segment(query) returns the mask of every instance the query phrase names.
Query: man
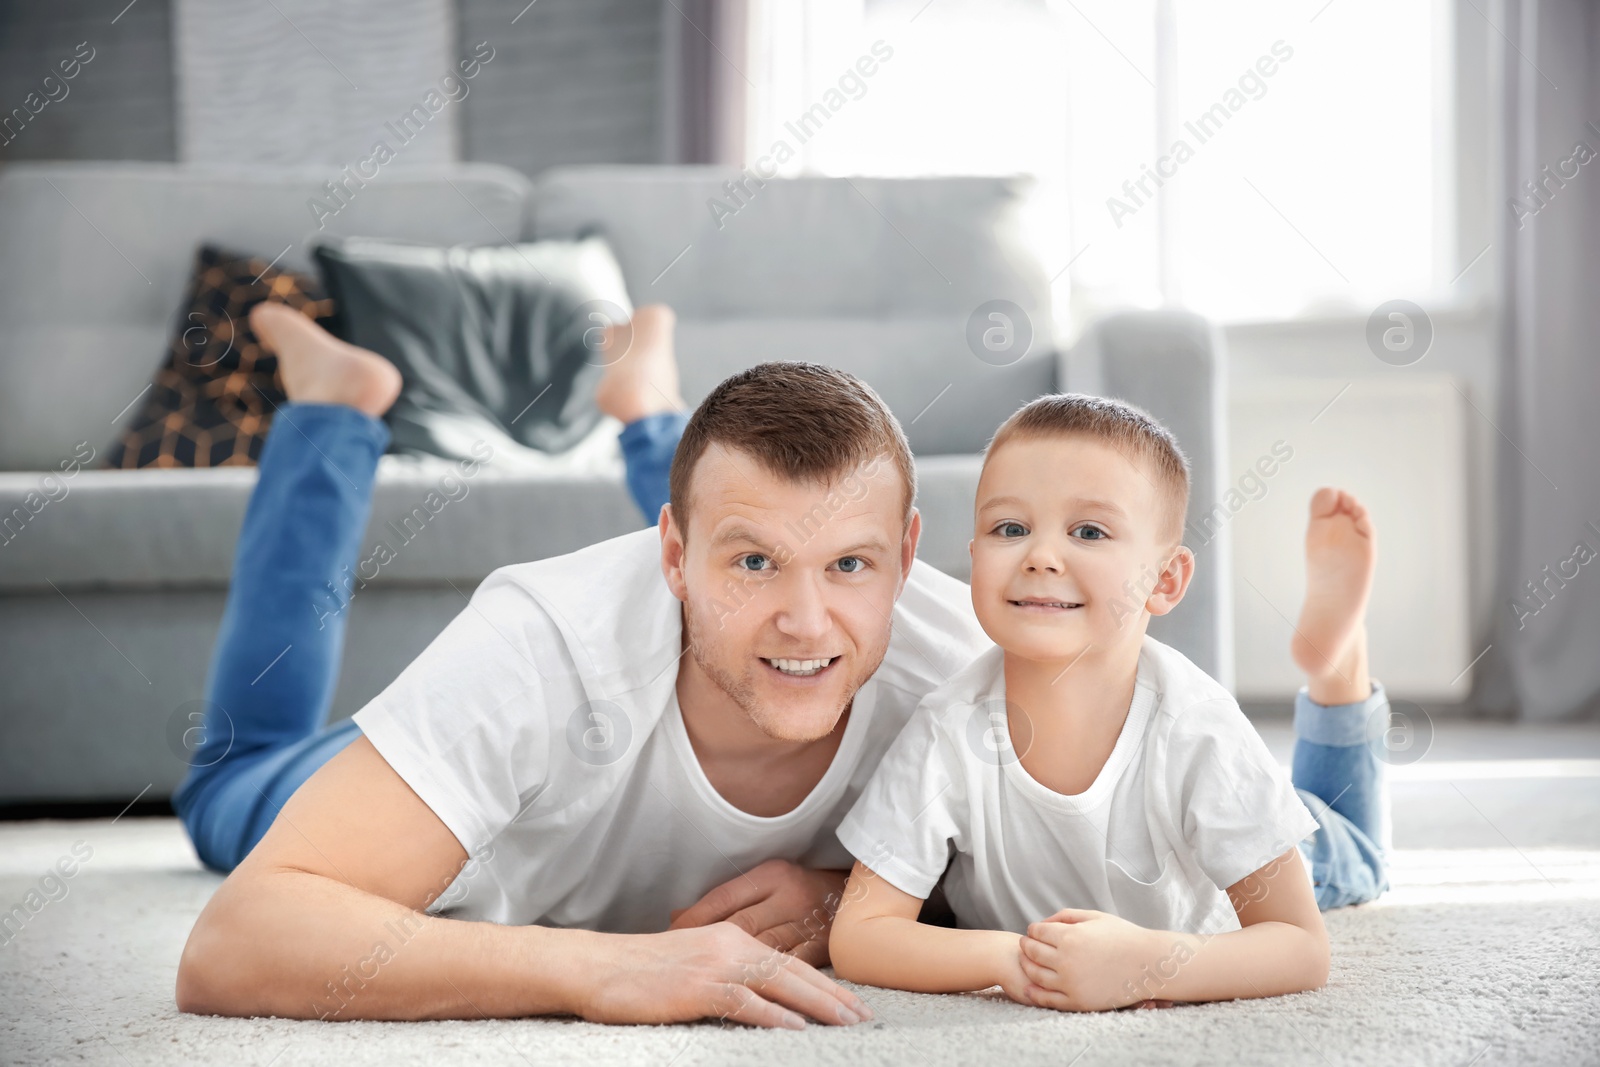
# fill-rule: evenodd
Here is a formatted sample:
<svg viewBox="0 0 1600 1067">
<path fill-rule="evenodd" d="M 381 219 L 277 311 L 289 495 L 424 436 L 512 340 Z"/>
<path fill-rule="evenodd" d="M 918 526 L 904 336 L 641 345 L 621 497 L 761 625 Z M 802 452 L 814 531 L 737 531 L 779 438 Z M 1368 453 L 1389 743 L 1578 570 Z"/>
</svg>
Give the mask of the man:
<svg viewBox="0 0 1600 1067">
<path fill-rule="evenodd" d="M 357 557 L 399 375 L 379 356 L 338 342 L 296 312 L 266 304 L 251 314 L 252 326 L 279 356 L 288 398 L 264 450 L 208 683 L 209 722 L 190 777 L 173 800 L 205 863 L 232 872 L 201 914 L 180 961 L 176 997 L 182 1011 L 331 1018 L 448 1018 L 570 1013 L 605 1022 L 662 1022 L 721 1016 L 766 1027 L 853 1023 L 872 1016 L 861 999 L 819 974 L 850 860 L 833 832 L 917 702 L 986 646 L 964 585 L 925 565 L 912 569 L 920 529 L 911 457 L 898 423 L 872 391 L 846 374 L 810 364 L 765 364 L 722 383 L 683 428 L 665 309 L 640 309 L 628 353 L 601 388 L 601 406 L 624 421 L 630 485 L 647 501 L 667 459 L 673 462 L 657 530 L 618 537 L 571 555 L 497 570 L 424 653 L 352 720 L 320 729 L 334 688 L 345 614 L 322 611 L 326 585 Z"/>
</svg>

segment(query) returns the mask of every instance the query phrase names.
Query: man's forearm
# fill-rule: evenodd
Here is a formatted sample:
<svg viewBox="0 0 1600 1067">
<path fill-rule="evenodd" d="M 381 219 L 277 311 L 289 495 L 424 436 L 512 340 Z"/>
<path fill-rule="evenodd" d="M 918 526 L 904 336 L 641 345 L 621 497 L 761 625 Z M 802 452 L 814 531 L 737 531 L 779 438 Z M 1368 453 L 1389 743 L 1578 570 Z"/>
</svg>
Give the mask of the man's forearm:
<svg viewBox="0 0 1600 1067">
<path fill-rule="evenodd" d="M 337 1019 L 419 1019 L 509 1017 L 572 1011 L 588 941 L 596 936 L 586 932 L 459 921 L 432 916 L 319 875 L 279 869 L 247 881 L 224 883 L 197 923 L 179 965 L 178 998 L 180 1010 L 211 1014 Z"/>
<path fill-rule="evenodd" d="M 832 962 L 837 976 L 854 982 L 919 992 L 958 992 L 985 989 L 1003 982 L 1000 959 L 1017 957 L 1019 935 L 1001 931 L 961 930 L 927 925 L 910 918 L 880 915 L 835 925 L 831 938 Z"/>
</svg>

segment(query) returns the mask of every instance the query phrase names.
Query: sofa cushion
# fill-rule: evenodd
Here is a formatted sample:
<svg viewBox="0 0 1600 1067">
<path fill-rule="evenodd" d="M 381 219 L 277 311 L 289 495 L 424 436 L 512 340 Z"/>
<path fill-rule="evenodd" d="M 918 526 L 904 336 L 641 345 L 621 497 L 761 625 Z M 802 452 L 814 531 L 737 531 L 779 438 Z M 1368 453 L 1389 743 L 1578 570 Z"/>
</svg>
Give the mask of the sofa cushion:
<svg viewBox="0 0 1600 1067">
<path fill-rule="evenodd" d="M 328 197 L 328 167 L 252 170 L 130 163 L 16 163 L 0 170 L 0 304 L 0 470 L 51 470 L 83 439 L 104 455 L 167 352 L 173 311 L 182 299 L 196 247 L 206 242 L 260 252 L 289 270 L 310 271 L 309 238 L 330 234 L 351 234 L 434 243 L 488 243 L 519 240 L 527 210 L 528 181 L 506 168 L 477 164 L 395 171 L 344 195 L 348 204 L 320 230 L 307 203 Z"/>
<path fill-rule="evenodd" d="M 835 178 L 755 179 L 721 168 L 584 167 L 551 169 L 535 185 L 533 232 L 538 238 L 568 238 L 596 230 L 608 238 L 635 301 L 671 303 L 678 312 L 685 399 L 696 404 L 718 380 L 768 358 L 800 358 L 835 366 L 857 375 L 878 390 L 899 417 L 918 455 L 979 452 L 995 428 L 1020 405 L 1056 386 L 1050 285 L 1036 248 L 1040 235 L 1029 225 L 1033 183 L 1018 177 L 903 179 Z M 988 326 L 984 306 L 996 300 L 1014 303 L 1031 325 L 1032 344 L 1013 361 L 985 359 L 971 341 L 974 320 Z"/>
<path fill-rule="evenodd" d="M 266 258 L 229 252 L 207 245 L 198 250 L 188 290 L 176 316 L 168 360 L 156 373 L 150 392 L 105 459 L 112 468 L 239 466 L 257 462 L 276 409 L 287 400 L 278 372 L 277 357 L 264 349 L 247 319 L 252 307 L 264 301 L 280 302 L 325 323 L 333 308 L 315 277 L 272 266 Z"/>
<path fill-rule="evenodd" d="M 467 460 L 483 442 L 492 445 L 505 464 L 526 451 L 557 455 L 581 443 L 601 419 L 593 397 L 603 369 L 598 327 L 626 320 L 628 297 L 615 261 L 602 239 L 501 246 L 435 247 L 356 238 L 325 243 L 315 251 L 318 268 L 335 303 L 333 331 L 348 341 L 386 357 L 401 370 L 404 382 L 400 397 L 386 416 L 396 450 Z"/>
</svg>

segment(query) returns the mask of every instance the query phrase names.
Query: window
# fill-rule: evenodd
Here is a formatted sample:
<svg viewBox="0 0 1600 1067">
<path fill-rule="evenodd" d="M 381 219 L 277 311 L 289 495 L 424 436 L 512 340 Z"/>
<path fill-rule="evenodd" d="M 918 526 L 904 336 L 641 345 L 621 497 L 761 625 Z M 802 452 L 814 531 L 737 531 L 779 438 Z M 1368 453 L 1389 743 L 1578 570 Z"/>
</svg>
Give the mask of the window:
<svg viewBox="0 0 1600 1067">
<path fill-rule="evenodd" d="M 755 7 L 749 137 L 751 161 L 786 143 L 778 173 L 905 175 L 1027 172 L 1040 180 L 1039 248 L 1049 270 L 1062 269 L 1057 302 L 1083 318 L 1113 306 L 1181 304 L 1222 322 L 1360 313 L 1392 297 L 1428 298 L 1455 274 L 1448 9 L 1441 0 L 1349 0 L 1188 2 L 1179 0 L 849 0 L 803 4 L 775 2 Z"/>
</svg>

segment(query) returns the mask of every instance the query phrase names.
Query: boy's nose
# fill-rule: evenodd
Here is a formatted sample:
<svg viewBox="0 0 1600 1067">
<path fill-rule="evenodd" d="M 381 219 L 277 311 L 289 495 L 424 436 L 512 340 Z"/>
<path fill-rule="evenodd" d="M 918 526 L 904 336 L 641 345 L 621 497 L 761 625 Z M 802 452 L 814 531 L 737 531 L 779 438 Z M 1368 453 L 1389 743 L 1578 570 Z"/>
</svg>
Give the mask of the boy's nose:
<svg viewBox="0 0 1600 1067">
<path fill-rule="evenodd" d="M 1037 542 L 1031 549 L 1025 560 L 1025 568 L 1030 572 L 1044 572 L 1058 574 L 1062 571 L 1063 567 L 1061 555 L 1053 548 L 1047 544 Z"/>
</svg>

